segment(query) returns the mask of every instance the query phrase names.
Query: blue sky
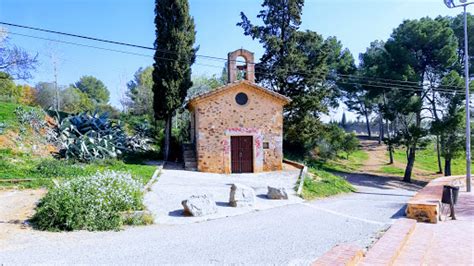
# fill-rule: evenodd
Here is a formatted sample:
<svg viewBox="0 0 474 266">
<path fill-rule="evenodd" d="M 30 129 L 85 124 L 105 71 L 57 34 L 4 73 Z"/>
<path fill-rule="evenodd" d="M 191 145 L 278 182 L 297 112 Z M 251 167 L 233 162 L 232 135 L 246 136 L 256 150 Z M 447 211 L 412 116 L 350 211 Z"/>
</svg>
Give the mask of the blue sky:
<svg viewBox="0 0 474 266">
<path fill-rule="evenodd" d="M 152 46 L 154 39 L 154 0 L 0 0 L 0 21 L 32 26 L 102 38 L 148 46 Z M 394 28 L 405 19 L 416 19 L 426 16 L 455 15 L 462 11 L 447 9 L 441 0 L 306 0 L 303 12 L 303 21 L 302 28 L 316 31 L 325 37 L 336 36 L 353 54 L 357 58 L 359 53 L 364 52 L 371 41 L 378 39 L 386 40 Z M 39 54 L 41 63 L 30 84 L 34 84 L 39 81 L 53 81 L 52 55 L 58 62 L 58 82 L 65 85 L 75 82 L 83 75 L 92 75 L 104 81 L 111 93 L 111 103 L 119 107 L 119 99 L 126 82 L 130 80 L 137 69 L 152 64 L 152 51 L 117 46 L 5 26 L 11 32 L 41 37 L 139 53 L 150 56 L 137 56 L 35 39 L 11 34 L 11 42 L 31 52 Z M 190 0 L 191 14 L 195 20 L 197 33 L 196 44 L 200 46 L 199 54 L 225 58 L 228 52 L 242 47 L 255 52 L 257 60 L 263 51 L 259 43 L 243 35 L 241 29 L 235 25 L 240 19 L 239 13 L 243 10 L 254 23 L 262 1 L 258 0 Z M 209 75 L 221 73 L 224 61 L 199 58 L 193 68 L 193 75 Z M 342 110 L 336 110 L 329 116 L 339 119 Z"/>
</svg>

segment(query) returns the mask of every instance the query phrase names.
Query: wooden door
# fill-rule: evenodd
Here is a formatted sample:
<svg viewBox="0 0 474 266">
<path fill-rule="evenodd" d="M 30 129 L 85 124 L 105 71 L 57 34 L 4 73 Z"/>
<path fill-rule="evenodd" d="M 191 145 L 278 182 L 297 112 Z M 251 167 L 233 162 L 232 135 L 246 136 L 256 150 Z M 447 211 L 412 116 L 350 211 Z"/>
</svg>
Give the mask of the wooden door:
<svg viewBox="0 0 474 266">
<path fill-rule="evenodd" d="M 252 136 L 231 136 L 231 161 L 232 173 L 253 173 L 253 141 Z"/>
</svg>

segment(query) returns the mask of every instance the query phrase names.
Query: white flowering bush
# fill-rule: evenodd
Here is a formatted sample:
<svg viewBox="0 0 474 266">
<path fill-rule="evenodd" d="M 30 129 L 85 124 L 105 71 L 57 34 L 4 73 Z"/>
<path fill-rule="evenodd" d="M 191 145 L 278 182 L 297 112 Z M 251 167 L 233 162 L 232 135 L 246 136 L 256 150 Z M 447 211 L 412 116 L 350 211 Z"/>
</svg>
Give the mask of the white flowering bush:
<svg viewBox="0 0 474 266">
<path fill-rule="evenodd" d="M 43 230 L 57 231 L 62 230 L 109 230 L 119 229 L 123 224 L 121 213 L 125 211 L 143 210 L 143 193 L 141 192 L 142 184 L 138 181 L 132 178 L 131 174 L 126 172 L 104 171 L 90 176 L 78 177 L 64 182 L 49 190 L 45 197 L 39 203 L 32 221 L 36 228 Z"/>
</svg>

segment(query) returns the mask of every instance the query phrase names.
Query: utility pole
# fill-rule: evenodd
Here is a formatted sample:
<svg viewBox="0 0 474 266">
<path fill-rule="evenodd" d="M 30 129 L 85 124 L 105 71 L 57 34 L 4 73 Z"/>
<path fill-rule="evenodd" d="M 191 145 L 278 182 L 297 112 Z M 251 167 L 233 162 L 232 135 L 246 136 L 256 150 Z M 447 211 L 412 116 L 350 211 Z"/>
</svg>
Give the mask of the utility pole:
<svg viewBox="0 0 474 266">
<path fill-rule="evenodd" d="M 53 62 L 54 80 L 56 95 L 56 111 L 59 111 L 60 109 L 60 96 L 57 79 L 57 64 L 56 59 L 54 56 Z"/>
<path fill-rule="evenodd" d="M 465 94 L 466 100 L 465 106 L 466 112 L 466 172 L 467 176 L 466 179 L 466 183 L 467 191 L 470 192 L 471 190 L 471 153 L 470 146 L 471 148 L 470 139 L 471 136 L 470 131 L 470 105 L 469 84 L 470 80 L 469 79 L 469 66 L 468 45 L 467 22 L 467 15 L 466 8 L 467 4 L 463 5 L 464 15 L 464 30 L 465 66 L 464 65 L 465 71 Z"/>
<path fill-rule="evenodd" d="M 466 125 L 466 188 L 467 192 L 471 192 L 471 145 L 470 139 L 471 135 L 470 130 L 470 105 L 469 82 L 470 84 L 469 75 L 469 68 L 468 45 L 467 20 L 467 12 L 466 7 L 471 4 L 474 4 L 474 2 L 467 2 L 467 0 L 457 0 L 455 4 L 454 0 L 444 0 L 445 5 L 449 8 L 463 7 L 464 23 L 464 59 L 465 81 L 465 93 Z"/>
</svg>

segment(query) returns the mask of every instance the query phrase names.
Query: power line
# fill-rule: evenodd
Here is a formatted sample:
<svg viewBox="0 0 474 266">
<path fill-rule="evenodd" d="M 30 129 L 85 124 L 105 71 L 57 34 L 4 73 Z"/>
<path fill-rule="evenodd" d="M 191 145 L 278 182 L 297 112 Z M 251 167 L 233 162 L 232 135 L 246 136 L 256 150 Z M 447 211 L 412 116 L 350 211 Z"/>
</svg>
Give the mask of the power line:
<svg viewBox="0 0 474 266">
<path fill-rule="evenodd" d="M 82 35 L 41 28 L 29 26 L 10 23 L 0 21 L 0 24 L 15 27 L 38 31 L 56 34 L 78 38 L 101 42 L 106 43 L 131 47 L 156 51 L 161 52 L 166 54 L 170 54 L 177 55 L 177 53 L 172 51 L 155 48 L 146 46 L 123 42 L 116 41 Z M 348 77 L 353 78 L 372 80 L 378 80 L 394 82 L 415 84 L 420 87 L 420 82 L 399 80 L 390 79 L 374 77 L 363 77 L 354 75 L 344 74 L 336 74 L 339 76 L 344 76 Z M 121 53 L 138 55 L 139 56 L 145 56 L 142 54 L 131 52 L 127 52 L 114 49 L 103 48 L 95 47 L 83 44 L 76 44 L 76 45 L 93 48 L 118 52 Z M 200 57 L 208 59 L 223 61 L 228 61 L 228 59 L 219 57 L 199 54 L 196 54 L 196 57 Z M 307 75 L 313 75 L 313 73 L 303 72 L 288 72 L 292 74 Z M 440 85 L 437 87 L 452 88 L 460 88 L 462 87 L 444 85 Z M 57 40 L 56 41 L 70 44 L 74 44 L 70 42 L 61 41 Z M 52 41 L 51 39 L 36 37 L 37 38 Z M 246 63 L 245 61 L 241 61 L 235 60 L 237 62 Z M 166 58 L 160 57 L 156 57 L 160 59 L 164 59 Z M 17 33 L 16 33 L 16 35 L 22 35 Z"/>
<path fill-rule="evenodd" d="M 370 82 L 374 82 L 378 84 L 371 84 L 359 82 L 356 83 L 352 82 L 334 81 L 337 83 L 349 85 L 359 85 L 378 88 L 387 89 L 396 89 L 419 92 L 423 90 L 421 88 L 404 84 L 395 83 L 391 82 L 381 82 L 377 80 L 379 78 L 366 77 L 353 75 L 339 74 L 335 75 L 340 78 L 353 79 L 364 79 Z M 176 59 L 169 58 L 149 55 L 140 53 L 126 51 L 84 44 L 48 38 L 24 34 L 13 32 L 7 32 L 7 33 L 15 35 L 55 42 L 72 45 L 103 50 L 132 55 L 145 57 L 163 59 L 161 60 L 175 61 Z M 218 66 L 206 64 L 196 63 L 194 64 L 204 66 L 210 67 L 214 67 L 222 69 L 222 66 Z M 444 92 L 453 92 L 458 90 L 451 90 L 439 88 L 436 88 L 435 91 Z M 262 72 L 254 71 L 254 73 L 266 76 L 272 75 L 274 73 L 266 73 Z M 304 73 L 298 72 L 288 72 L 293 74 L 308 75 L 310 74 L 308 72 Z M 398 82 L 405 82 L 400 80 L 380 79 L 383 80 L 388 80 Z M 328 81 L 325 79 L 319 78 L 316 80 L 323 81 Z M 460 88 L 453 86 L 444 86 L 450 88 Z M 205 56 L 208 58 L 217 58 L 215 57 Z M 0 30 L 2 33 L 7 31 Z M 406 82 L 409 83 L 417 83 L 415 82 Z"/>
<path fill-rule="evenodd" d="M 16 35 L 31 38 L 37 39 L 54 42 L 71 45 L 102 50 L 120 53 L 125 54 L 138 56 L 150 58 L 154 58 L 154 56 L 140 53 L 132 52 L 121 50 L 114 49 L 101 47 L 90 45 L 60 40 L 35 36 L 24 34 L 13 32 L 8 32 L 8 34 Z M 204 66 L 210 67 L 214 67 L 222 69 L 222 66 L 218 66 L 206 64 L 196 63 L 194 64 Z M 156 57 L 156 58 L 164 60 L 173 61 L 175 61 L 175 59 L 168 58 L 162 57 Z M 5 31 L 4 31 L 0 30 L 0 32 L 7 32 Z"/>
<path fill-rule="evenodd" d="M 427 85 L 424 83 L 422 83 L 414 81 L 408 81 L 391 79 L 375 77 L 371 77 L 355 75 L 343 74 L 336 74 L 339 76 L 343 76 L 351 78 L 351 77 L 355 78 L 373 80 L 377 80 L 395 82 L 404 83 L 413 84 L 417 86 L 423 85 Z M 463 87 L 447 85 L 438 85 L 438 87 L 455 88 L 463 89 Z"/>
<path fill-rule="evenodd" d="M 351 78 L 347 78 L 343 77 L 341 78 L 350 79 L 366 79 L 366 82 L 373 82 L 379 84 L 377 85 L 391 86 L 395 86 L 399 88 L 416 88 L 420 91 L 424 90 L 419 87 L 405 84 L 402 84 L 390 82 L 382 82 L 375 80 L 370 80 L 370 78 L 359 77 Z M 462 89 L 463 88 L 452 86 L 448 87 L 440 85 L 435 88 L 433 88 L 433 90 L 442 91 L 461 91 Z M 361 82 L 361 85 L 369 85 L 367 84 L 362 84 Z M 341 75 L 337 74 L 339 76 L 343 76 L 345 75 Z M 454 89 L 454 88 L 458 88 L 459 89 Z"/>
<path fill-rule="evenodd" d="M 82 35 L 69 33 L 58 31 L 47 29 L 16 24 L 4 22 L 0 22 L 0 24 L 9 26 L 44 32 L 62 35 L 72 37 L 85 39 L 100 42 L 131 47 L 143 49 L 156 51 L 164 53 L 169 54 L 177 55 L 177 53 L 175 52 L 147 46 L 128 43 L 110 40 L 93 37 Z M 196 54 L 197 57 L 201 57 L 209 59 L 218 60 L 223 60 L 227 61 L 227 59 L 218 57 L 198 54 Z M 244 63 L 246 61 L 238 61 Z"/>
</svg>

